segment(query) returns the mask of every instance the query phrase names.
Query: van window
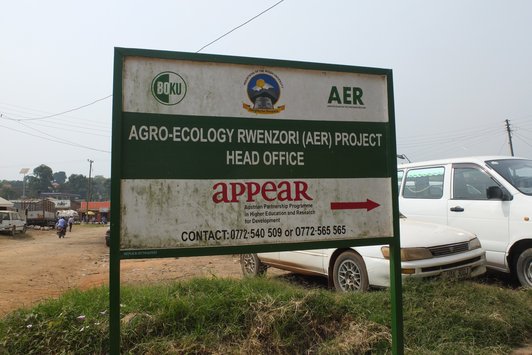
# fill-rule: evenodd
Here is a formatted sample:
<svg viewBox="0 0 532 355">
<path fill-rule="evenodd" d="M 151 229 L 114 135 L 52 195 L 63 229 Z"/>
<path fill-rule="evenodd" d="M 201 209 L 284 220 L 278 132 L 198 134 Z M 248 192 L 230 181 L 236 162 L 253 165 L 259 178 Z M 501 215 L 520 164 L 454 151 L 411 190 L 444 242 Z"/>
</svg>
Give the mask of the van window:
<svg viewBox="0 0 532 355">
<path fill-rule="evenodd" d="M 429 199 L 439 199 L 443 197 L 444 167 L 435 167 L 433 168 L 412 169 L 407 171 L 403 191 L 403 197 L 406 198 Z"/>
<path fill-rule="evenodd" d="M 486 162 L 491 168 L 495 170 L 506 180 L 521 192 L 528 195 L 532 195 L 532 160 L 522 159 L 503 159 L 501 160 L 492 160 Z"/>
<path fill-rule="evenodd" d="M 480 169 L 472 167 L 455 167 L 453 174 L 453 199 L 464 200 L 488 200 L 487 193 L 488 187 L 493 186 L 494 182 L 490 176 Z"/>
</svg>

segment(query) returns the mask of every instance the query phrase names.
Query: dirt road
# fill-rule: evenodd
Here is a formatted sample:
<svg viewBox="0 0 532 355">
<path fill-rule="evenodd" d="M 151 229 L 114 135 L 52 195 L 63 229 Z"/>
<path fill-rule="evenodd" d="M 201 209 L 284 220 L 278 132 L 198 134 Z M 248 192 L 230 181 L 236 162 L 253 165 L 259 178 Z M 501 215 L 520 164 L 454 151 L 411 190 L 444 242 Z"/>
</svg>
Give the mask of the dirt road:
<svg viewBox="0 0 532 355">
<path fill-rule="evenodd" d="M 32 305 L 44 299 L 57 296 L 72 288 L 86 289 L 108 283 L 109 273 L 109 251 L 104 242 L 106 227 L 97 225 L 74 226 L 73 231 L 60 240 L 53 231 L 29 231 L 25 234 L 18 234 L 14 237 L 0 234 L 0 269 L 2 273 L 0 280 L 0 317 L 15 309 Z M 121 282 L 132 283 L 174 280 L 196 276 L 241 277 L 240 265 L 237 256 L 212 256 L 202 257 L 126 260 L 121 261 Z"/>
</svg>

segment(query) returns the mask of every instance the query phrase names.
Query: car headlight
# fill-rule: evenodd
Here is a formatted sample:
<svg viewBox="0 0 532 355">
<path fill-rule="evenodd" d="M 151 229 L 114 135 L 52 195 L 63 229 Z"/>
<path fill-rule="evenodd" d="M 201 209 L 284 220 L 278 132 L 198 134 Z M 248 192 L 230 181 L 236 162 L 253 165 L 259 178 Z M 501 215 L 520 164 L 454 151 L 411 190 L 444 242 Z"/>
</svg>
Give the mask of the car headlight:
<svg viewBox="0 0 532 355">
<path fill-rule="evenodd" d="M 416 260 L 429 259 L 433 257 L 429 249 L 425 248 L 401 248 L 401 261 L 411 261 Z M 385 259 L 389 259 L 389 247 L 384 246 L 380 248 L 382 253 Z"/>
<path fill-rule="evenodd" d="M 481 244 L 478 238 L 476 237 L 469 241 L 469 250 L 473 250 L 476 249 L 481 248 Z"/>
</svg>

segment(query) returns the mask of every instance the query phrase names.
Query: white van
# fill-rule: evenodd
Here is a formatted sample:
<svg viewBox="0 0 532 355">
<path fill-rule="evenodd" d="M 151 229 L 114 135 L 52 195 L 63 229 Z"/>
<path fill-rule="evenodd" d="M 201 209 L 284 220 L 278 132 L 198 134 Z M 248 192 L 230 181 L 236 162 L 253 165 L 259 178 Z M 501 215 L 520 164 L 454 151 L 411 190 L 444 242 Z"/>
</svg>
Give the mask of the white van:
<svg viewBox="0 0 532 355">
<path fill-rule="evenodd" d="M 486 157 L 468 157 L 398 165 L 399 203 L 401 212 L 412 219 L 435 222 L 471 231 L 477 235 L 486 253 L 487 267 L 514 274 L 524 287 L 532 287 L 532 160 L 505 156 L 490 156 Z"/>
<path fill-rule="evenodd" d="M 20 216 L 18 212 L 14 211 L 0 210 L 0 232 L 7 232 L 14 236 L 18 230 L 24 234 L 26 230 L 26 223 Z"/>
</svg>

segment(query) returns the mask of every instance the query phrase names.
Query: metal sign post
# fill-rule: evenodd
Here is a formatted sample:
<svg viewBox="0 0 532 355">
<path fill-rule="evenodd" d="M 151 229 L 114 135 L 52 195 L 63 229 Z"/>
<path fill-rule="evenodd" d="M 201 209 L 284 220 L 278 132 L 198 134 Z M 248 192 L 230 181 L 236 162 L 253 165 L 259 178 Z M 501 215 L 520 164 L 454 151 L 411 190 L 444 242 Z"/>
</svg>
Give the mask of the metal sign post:
<svg viewBox="0 0 532 355">
<path fill-rule="evenodd" d="M 116 48 L 115 53 L 113 124 L 112 182 L 111 255 L 110 273 L 111 311 L 111 350 L 118 354 L 120 327 L 120 259 L 232 254 L 287 250 L 345 247 L 361 245 L 389 244 L 392 250 L 391 267 L 393 310 L 393 345 L 395 353 L 402 352 L 401 280 L 400 275 L 399 244 L 395 138 L 392 75 L 391 70 L 263 59 Z"/>
</svg>

